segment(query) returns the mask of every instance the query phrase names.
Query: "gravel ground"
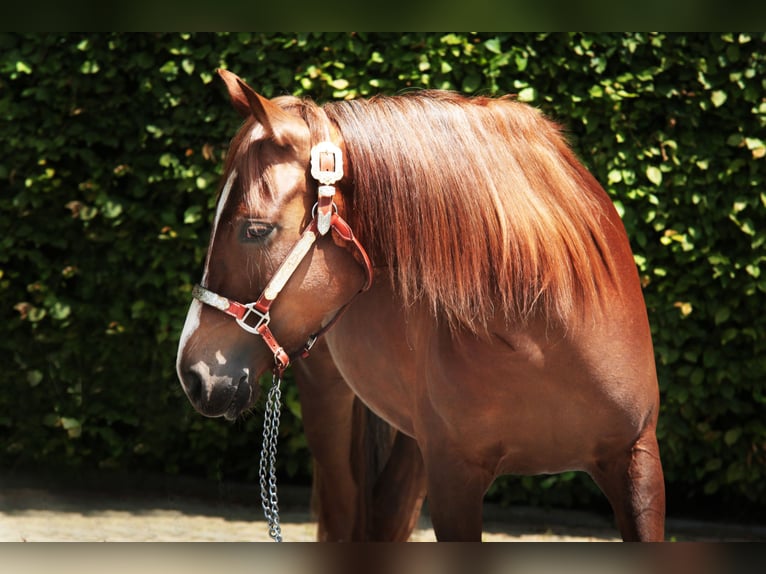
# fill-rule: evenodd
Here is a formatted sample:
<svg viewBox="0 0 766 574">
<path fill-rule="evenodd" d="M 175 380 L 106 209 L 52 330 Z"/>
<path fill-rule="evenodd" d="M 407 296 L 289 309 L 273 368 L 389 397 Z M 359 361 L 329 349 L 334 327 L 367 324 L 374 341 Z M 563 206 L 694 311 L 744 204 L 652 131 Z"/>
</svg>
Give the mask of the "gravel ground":
<svg viewBox="0 0 766 574">
<path fill-rule="evenodd" d="M 114 489 L 55 486 L 49 481 L 43 485 L 17 480 L 0 480 L 0 542 L 70 541 L 85 542 L 107 541 L 112 542 L 203 542 L 269 541 L 267 528 L 259 505 L 250 487 L 250 497 L 244 503 L 226 492 L 204 497 L 181 488 L 176 495 L 168 492 L 138 495 L 142 488 L 129 489 L 124 486 Z M 526 507 L 502 508 L 486 505 L 483 541 L 616 541 L 620 538 L 609 517 L 579 511 L 549 511 Z M 669 519 L 667 527 L 668 539 L 682 541 L 766 540 L 766 527 L 717 524 Z M 305 542 L 314 540 L 316 527 L 308 509 L 309 492 L 305 489 L 282 488 L 280 492 L 282 533 L 285 541 Z M 424 513 L 411 541 L 435 541 L 428 516 Z"/>
</svg>

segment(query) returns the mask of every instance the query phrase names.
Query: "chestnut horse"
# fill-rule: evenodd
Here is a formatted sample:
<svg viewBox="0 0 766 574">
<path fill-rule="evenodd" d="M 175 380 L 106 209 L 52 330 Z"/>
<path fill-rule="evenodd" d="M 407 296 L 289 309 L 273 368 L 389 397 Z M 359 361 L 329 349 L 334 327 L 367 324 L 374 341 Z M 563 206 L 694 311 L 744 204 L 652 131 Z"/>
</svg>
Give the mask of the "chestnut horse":
<svg viewBox="0 0 766 574">
<path fill-rule="evenodd" d="M 661 540 L 664 536 L 664 481 L 656 437 L 659 397 L 650 330 L 638 275 L 624 227 L 606 193 L 568 148 L 558 127 L 531 107 L 509 98 L 464 97 L 453 93 L 427 90 L 399 96 L 329 103 L 323 106 L 293 97 L 263 98 L 234 74 L 220 70 L 235 109 L 246 119 L 230 145 L 201 285 L 196 287 L 179 345 L 177 371 L 188 398 L 201 414 L 233 419 L 256 403 L 259 375 L 273 368 L 278 374 L 293 361 L 308 442 L 315 461 L 315 492 L 319 507 L 320 540 L 408 539 L 427 492 L 433 526 L 438 540 L 481 540 L 483 495 L 498 475 L 586 471 L 610 500 L 623 540 Z"/>
</svg>

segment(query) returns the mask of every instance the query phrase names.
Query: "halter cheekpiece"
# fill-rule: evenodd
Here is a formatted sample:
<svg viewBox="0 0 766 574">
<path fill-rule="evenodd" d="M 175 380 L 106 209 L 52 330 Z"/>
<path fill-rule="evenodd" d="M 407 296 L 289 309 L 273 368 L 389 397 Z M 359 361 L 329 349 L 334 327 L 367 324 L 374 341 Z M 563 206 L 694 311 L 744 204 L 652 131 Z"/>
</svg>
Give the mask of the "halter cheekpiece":
<svg viewBox="0 0 766 574">
<path fill-rule="evenodd" d="M 373 275 L 372 264 L 365 250 L 356 238 L 347 222 L 338 214 L 334 199 L 336 189 L 334 184 L 344 176 L 342 151 L 330 141 L 322 141 L 311 149 L 311 176 L 319 182 L 317 201 L 312 210 L 312 219 L 298 240 L 267 284 L 256 301 L 249 303 L 241 303 L 218 294 L 200 285 L 193 286 L 192 296 L 199 301 L 232 316 L 240 327 L 249 333 L 259 335 L 273 353 L 275 361 L 275 371 L 282 373 L 291 362 L 291 357 L 277 341 L 270 328 L 270 308 L 289 280 L 317 240 L 332 229 L 339 237 L 353 248 L 355 257 L 365 270 L 366 280 L 359 293 L 366 291 L 371 286 Z M 306 356 L 318 338 L 332 326 L 347 306 L 349 302 L 325 325 L 317 332 L 311 335 L 302 349 L 292 355 Z"/>
</svg>

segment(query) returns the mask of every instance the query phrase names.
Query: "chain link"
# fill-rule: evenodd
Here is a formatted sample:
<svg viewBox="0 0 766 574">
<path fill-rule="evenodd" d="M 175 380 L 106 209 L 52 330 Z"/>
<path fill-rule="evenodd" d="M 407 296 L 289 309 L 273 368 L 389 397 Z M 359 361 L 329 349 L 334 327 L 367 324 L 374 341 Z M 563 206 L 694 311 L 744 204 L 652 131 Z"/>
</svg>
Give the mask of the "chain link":
<svg viewBox="0 0 766 574">
<path fill-rule="evenodd" d="M 276 464 L 277 445 L 281 403 L 281 373 L 274 372 L 271 387 L 267 396 L 263 432 L 263 441 L 260 459 L 259 473 L 261 493 L 261 500 L 264 513 L 268 523 L 270 537 L 277 542 L 282 542 L 282 538 L 279 517 L 278 499 L 275 468 Z"/>
</svg>

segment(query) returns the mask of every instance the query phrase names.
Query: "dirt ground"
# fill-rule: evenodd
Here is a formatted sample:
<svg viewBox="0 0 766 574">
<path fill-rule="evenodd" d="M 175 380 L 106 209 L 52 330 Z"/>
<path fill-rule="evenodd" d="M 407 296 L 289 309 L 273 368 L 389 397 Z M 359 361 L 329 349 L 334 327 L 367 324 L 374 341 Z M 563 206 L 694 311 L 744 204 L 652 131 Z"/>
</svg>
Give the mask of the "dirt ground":
<svg viewBox="0 0 766 574">
<path fill-rule="evenodd" d="M 57 486 L 55 481 L 8 480 L 0 477 L 0 541 L 7 542 L 98 542 L 136 542 L 269 541 L 266 524 L 254 490 L 250 487 L 248 496 L 230 496 L 230 492 L 209 492 L 203 497 L 200 492 L 181 488 L 175 493 L 167 488 L 162 492 L 145 492 L 138 483 L 135 488 L 94 488 L 87 486 Z M 503 508 L 487 505 L 485 509 L 484 542 L 524 541 L 616 541 L 620 538 L 609 517 L 579 511 L 556 511 L 525 507 Z M 667 539 L 681 541 L 766 541 L 766 527 L 697 522 L 671 518 L 667 521 Z M 316 524 L 309 513 L 309 493 L 307 489 L 284 488 L 279 489 L 283 539 L 288 542 L 305 542 L 315 540 Z M 411 541 L 435 541 L 435 536 L 425 511 Z"/>
</svg>

